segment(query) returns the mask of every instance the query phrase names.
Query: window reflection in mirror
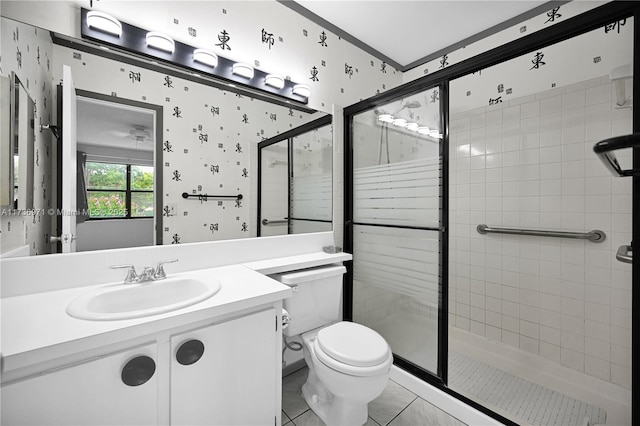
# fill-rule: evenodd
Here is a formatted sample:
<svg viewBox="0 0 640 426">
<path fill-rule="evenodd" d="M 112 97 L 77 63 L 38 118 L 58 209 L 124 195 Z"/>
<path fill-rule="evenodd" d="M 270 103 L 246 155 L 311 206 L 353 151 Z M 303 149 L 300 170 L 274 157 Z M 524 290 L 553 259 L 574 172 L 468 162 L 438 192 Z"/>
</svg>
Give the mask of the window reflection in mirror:
<svg viewBox="0 0 640 426">
<path fill-rule="evenodd" d="M 154 197 L 154 167 L 128 164 L 119 164 L 100 162 L 86 162 L 86 176 L 89 212 L 89 219 L 153 217 L 154 211 L 153 203 Z"/>
</svg>

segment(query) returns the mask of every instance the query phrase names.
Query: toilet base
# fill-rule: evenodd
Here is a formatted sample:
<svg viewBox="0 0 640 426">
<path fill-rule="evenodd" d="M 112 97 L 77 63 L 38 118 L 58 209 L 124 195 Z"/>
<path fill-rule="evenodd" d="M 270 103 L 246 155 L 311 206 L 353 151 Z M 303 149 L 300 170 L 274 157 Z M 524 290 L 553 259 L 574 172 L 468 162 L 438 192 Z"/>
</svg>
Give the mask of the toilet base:
<svg viewBox="0 0 640 426">
<path fill-rule="evenodd" d="M 366 423 L 368 416 L 368 404 L 345 400 L 329 393 L 318 379 L 315 373 L 310 368 L 308 379 L 302 387 L 302 393 L 305 400 L 314 413 L 328 426 L 361 426 Z"/>
</svg>

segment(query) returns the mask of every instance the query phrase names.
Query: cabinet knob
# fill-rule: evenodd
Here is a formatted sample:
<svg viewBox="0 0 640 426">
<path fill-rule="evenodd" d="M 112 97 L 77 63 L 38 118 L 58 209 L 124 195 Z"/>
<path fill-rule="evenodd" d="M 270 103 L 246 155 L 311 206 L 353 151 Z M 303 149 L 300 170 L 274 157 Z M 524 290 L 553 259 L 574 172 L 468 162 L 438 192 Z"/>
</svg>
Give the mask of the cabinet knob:
<svg viewBox="0 0 640 426">
<path fill-rule="evenodd" d="M 153 359 L 147 356 L 139 356 L 132 359 L 125 364 L 122 370 L 121 377 L 124 383 L 129 386 L 138 386 L 147 382 L 155 373 L 156 365 Z"/>
<path fill-rule="evenodd" d="M 202 356 L 204 351 L 204 345 L 201 341 L 197 340 L 188 340 L 181 345 L 178 350 L 176 354 L 176 360 L 182 365 L 189 365 L 193 364 L 199 360 Z"/>
</svg>

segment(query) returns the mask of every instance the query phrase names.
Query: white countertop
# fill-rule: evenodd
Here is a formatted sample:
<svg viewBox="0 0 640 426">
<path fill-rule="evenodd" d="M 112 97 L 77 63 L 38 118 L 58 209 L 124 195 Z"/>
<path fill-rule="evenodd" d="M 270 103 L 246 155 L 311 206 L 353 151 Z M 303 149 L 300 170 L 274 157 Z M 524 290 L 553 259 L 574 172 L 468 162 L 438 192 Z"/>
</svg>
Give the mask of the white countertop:
<svg viewBox="0 0 640 426">
<path fill-rule="evenodd" d="M 221 282 L 221 290 L 210 298 L 188 307 L 160 314 L 127 320 L 97 321 L 77 319 L 67 314 L 66 307 L 74 299 L 80 295 L 98 288 L 119 283 L 110 283 L 10 297 L 0 299 L 2 372 L 3 380 L 11 379 L 17 375 L 33 374 L 39 367 L 52 368 L 58 363 L 77 362 L 82 354 L 86 360 L 96 348 L 103 348 L 137 338 L 184 326 L 280 301 L 291 296 L 291 288 L 265 276 L 267 274 L 352 260 L 349 253 L 318 253 L 279 258 L 243 264 L 203 269 L 179 273 L 181 277 L 196 277 L 203 280 L 210 276 Z"/>
<path fill-rule="evenodd" d="M 3 375 L 8 372 L 43 363 L 52 359 L 63 358 L 93 348 L 110 345 L 139 336 L 145 336 L 165 330 L 271 303 L 291 296 L 290 288 L 275 281 L 242 265 L 235 265 L 180 273 L 184 277 L 213 277 L 221 283 L 221 290 L 209 299 L 185 308 L 161 314 L 126 320 L 98 321 L 77 319 L 66 314 L 66 307 L 75 298 L 81 294 L 113 283 L 5 298 L 1 299 L 1 311 L 2 369 Z"/>
</svg>

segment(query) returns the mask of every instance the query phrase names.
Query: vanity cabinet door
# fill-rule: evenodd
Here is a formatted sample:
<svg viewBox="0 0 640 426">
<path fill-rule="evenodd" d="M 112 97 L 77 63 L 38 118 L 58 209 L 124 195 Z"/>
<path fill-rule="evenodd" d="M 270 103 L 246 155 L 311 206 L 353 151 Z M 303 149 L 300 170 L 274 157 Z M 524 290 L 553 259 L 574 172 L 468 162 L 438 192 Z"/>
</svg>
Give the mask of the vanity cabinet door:
<svg viewBox="0 0 640 426">
<path fill-rule="evenodd" d="M 276 380 L 280 380 L 276 354 L 281 349 L 276 347 L 275 309 L 269 309 L 251 315 L 173 336 L 171 340 L 172 353 L 171 370 L 171 425 L 271 425 L 276 417 L 276 398 L 281 398 L 276 386 Z"/>
<path fill-rule="evenodd" d="M 126 425 L 157 425 L 157 361 L 156 345 L 152 344 L 44 373 L 36 376 L 2 386 L 1 391 L 2 414 L 0 422 L 4 425 Z"/>
</svg>

